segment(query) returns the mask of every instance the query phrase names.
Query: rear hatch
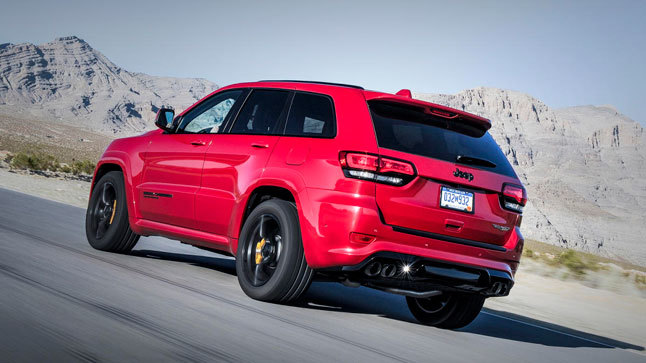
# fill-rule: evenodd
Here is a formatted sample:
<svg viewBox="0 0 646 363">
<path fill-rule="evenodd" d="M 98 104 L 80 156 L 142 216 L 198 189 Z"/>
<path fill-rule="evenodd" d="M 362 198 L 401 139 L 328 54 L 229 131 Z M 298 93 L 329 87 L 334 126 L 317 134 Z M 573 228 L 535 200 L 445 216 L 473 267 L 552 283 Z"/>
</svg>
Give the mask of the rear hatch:
<svg viewBox="0 0 646 363">
<path fill-rule="evenodd" d="M 368 101 L 379 147 L 379 156 L 410 162 L 414 166 L 416 177 L 402 187 L 379 182 L 376 187 L 376 199 L 385 222 L 400 231 L 453 241 L 476 242 L 500 246 L 506 242 L 515 225 L 519 225 L 526 194 L 513 169 L 499 147 L 487 131 L 491 124 L 487 120 L 455 110 L 423 103 L 417 105 L 410 102 L 404 103 L 381 99 Z M 516 203 L 513 199 L 515 193 L 520 193 Z"/>
</svg>

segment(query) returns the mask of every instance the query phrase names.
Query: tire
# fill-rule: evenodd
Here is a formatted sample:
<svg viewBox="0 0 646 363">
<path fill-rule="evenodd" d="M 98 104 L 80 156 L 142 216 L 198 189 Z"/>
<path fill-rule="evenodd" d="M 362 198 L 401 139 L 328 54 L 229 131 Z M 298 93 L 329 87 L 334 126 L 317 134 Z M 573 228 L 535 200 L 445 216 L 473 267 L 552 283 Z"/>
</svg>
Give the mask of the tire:
<svg viewBox="0 0 646 363">
<path fill-rule="evenodd" d="M 472 322 L 478 315 L 482 308 L 485 298 L 481 296 L 472 294 L 444 293 L 440 295 L 425 299 L 407 297 L 406 300 L 409 308 L 414 317 L 421 323 L 427 325 L 445 329 L 458 329 L 466 326 Z"/>
<path fill-rule="evenodd" d="M 314 272 L 308 265 L 304 254 L 297 211 L 294 204 L 280 199 L 271 199 L 262 203 L 255 208 L 244 223 L 240 236 L 236 260 L 236 269 L 239 283 L 243 291 L 251 298 L 269 302 L 288 303 L 297 300 L 307 289 L 311 282 Z"/>
<path fill-rule="evenodd" d="M 94 188 L 87 208 L 85 225 L 87 240 L 92 247 L 98 250 L 120 253 L 127 253 L 131 251 L 139 239 L 139 235 L 135 234 L 130 227 L 128 216 L 127 203 L 123 173 L 118 171 L 111 171 L 101 177 Z"/>
</svg>

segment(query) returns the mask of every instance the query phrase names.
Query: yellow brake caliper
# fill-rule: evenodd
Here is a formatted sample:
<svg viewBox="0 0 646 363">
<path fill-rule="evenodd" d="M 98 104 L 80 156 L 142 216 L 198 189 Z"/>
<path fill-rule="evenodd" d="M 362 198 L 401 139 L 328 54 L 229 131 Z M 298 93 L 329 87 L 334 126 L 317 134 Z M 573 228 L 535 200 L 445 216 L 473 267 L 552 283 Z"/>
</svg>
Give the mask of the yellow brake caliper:
<svg viewBox="0 0 646 363">
<path fill-rule="evenodd" d="M 113 209 L 109 223 L 111 225 L 113 221 L 115 215 L 116 209 L 116 204 L 117 202 L 115 198 L 113 205 Z"/>
<path fill-rule="evenodd" d="M 262 250 L 266 242 L 264 238 L 259 242 L 257 243 L 255 251 L 255 260 L 256 264 L 260 264 L 263 258 L 262 254 Z"/>
</svg>

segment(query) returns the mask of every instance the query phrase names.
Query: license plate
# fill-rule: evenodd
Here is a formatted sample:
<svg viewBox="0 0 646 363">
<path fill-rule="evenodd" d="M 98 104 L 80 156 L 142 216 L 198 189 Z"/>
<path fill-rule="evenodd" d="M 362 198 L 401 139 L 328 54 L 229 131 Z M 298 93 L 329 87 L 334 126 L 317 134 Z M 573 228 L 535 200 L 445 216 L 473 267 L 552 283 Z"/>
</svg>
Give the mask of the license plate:
<svg viewBox="0 0 646 363">
<path fill-rule="evenodd" d="M 474 195 L 473 193 L 447 187 L 441 187 L 441 193 L 440 206 L 445 208 L 471 213 L 473 213 L 474 203 Z"/>
</svg>

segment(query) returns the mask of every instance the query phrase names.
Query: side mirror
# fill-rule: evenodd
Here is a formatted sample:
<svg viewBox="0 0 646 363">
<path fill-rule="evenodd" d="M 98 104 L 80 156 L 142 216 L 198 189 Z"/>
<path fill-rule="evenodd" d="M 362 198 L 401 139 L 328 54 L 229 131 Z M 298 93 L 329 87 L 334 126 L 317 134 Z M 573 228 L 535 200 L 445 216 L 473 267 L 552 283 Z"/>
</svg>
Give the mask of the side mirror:
<svg viewBox="0 0 646 363">
<path fill-rule="evenodd" d="M 165 131 L 171 132 L 173 129 L 174 110 L 170 108 L 163 108 L 163 107 L 158 110 L 155 120 L 155 125 L 159 128 Z"/>
</svg>

